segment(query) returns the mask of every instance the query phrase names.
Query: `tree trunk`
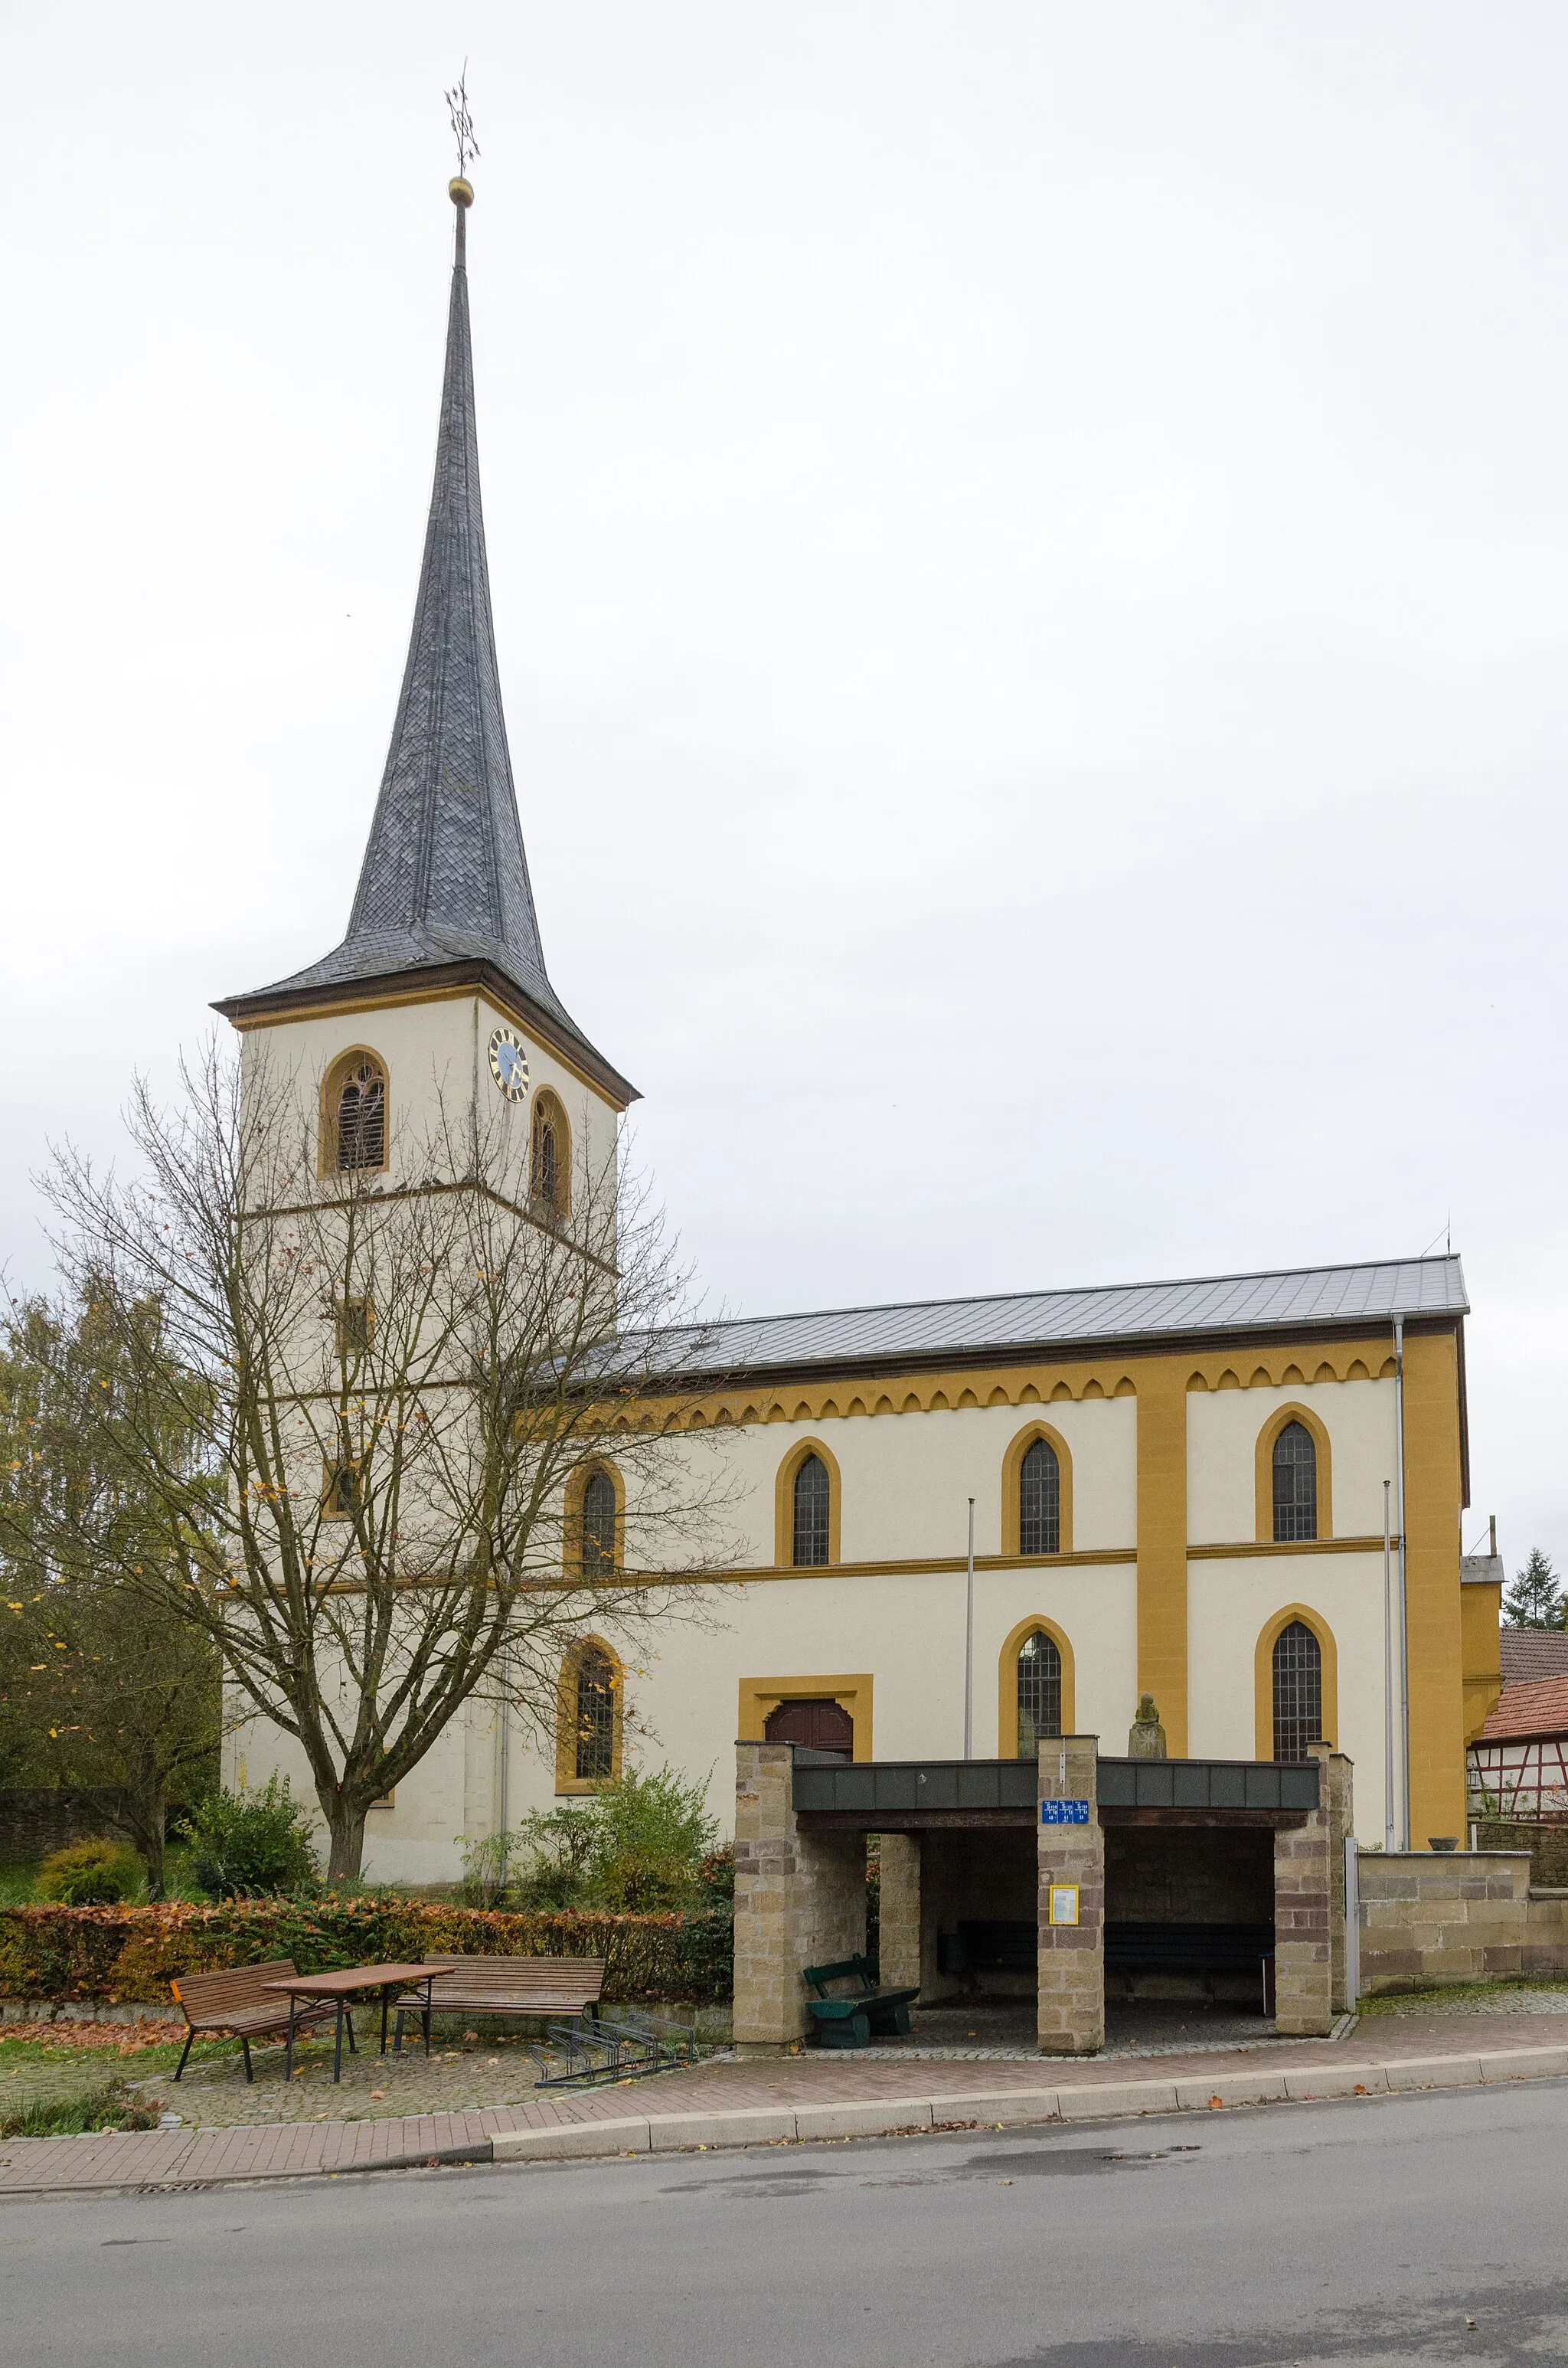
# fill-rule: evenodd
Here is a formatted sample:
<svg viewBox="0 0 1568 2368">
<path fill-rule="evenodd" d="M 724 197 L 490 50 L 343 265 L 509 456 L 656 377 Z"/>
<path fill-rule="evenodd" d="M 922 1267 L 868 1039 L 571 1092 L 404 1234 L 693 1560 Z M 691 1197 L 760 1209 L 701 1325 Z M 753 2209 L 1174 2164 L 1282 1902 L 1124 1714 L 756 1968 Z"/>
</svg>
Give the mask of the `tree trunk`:
<svg viewBox="0 0 1568 2368">
<path fill-rule="evenodd" d="M 164 1820 L 160 1815 L 142 1841 L 142 1853 L 146 1873 L 147 1893 L 150 1901 L 161 1901 L 165 1896 L 166 1871 L 165 1866 Z"/>
<path fill-rule="evenodd" d="M 122 1795 L 119 1822 L 124 1827 L 143 1863 L 149 1901 L 159 1901 L 165 1897 L 166 1876 L 165 1859 L 166 1800 L 161 1783 L 147 1790 Z"/>
<path fill-rule="evenodd" d="M 365 1808 L 351 1804 L 339 1795 L 327 1808 L 329 1837 L 328 1882 L 349 1882 L 358 1879 L 361 1867 L 366 1814 Z"/>
</svg>

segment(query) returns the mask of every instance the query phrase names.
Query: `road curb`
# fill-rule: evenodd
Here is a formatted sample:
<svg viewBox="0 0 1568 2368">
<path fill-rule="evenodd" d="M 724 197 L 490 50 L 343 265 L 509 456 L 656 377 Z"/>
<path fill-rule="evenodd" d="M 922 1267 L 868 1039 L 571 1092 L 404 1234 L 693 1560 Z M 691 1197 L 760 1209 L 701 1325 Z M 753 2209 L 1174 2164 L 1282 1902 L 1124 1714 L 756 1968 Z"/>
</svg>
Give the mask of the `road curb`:
<svg viewBox="0 0 1568 2368">
<path fill-rule="evenodd" d="M 8 2184 L 5 2196 L 103 2192 L 114 2190 L 165 2192 L 289 2178 L 332 2179 L 377 2171 L 500 2162 L 585 2160 L 903 2135 L 1155 2117 L 1278 2102 L 1322 2101 L 1568 2078 L 1568 2046 L 1545 2046 L 1356 2064 L 1337 2060 L 1267 2070 L 1256 2066 L 1199 2077 L 1005 2089 L 903 2099 L 647 2113 L 558 2123 L 444 2145 L 410 2146 L 376 2157 L 260 2168 L 223 2160 L 183 2178 L 177 2162 L 137 2169 L 131 2154 L 146 2141 L 139 2135 L 97 2136 L 88 2176 Z M 64 2137 L 6 2142 L 37 2154 L 40 2166 L 56 2148 L 80 2143 Z M 281 2132 L 276 2124 L 265 2134 L 274 2144 Z"/>
<path fill-rule="evenodd" d="M 1546 2047 L 1368 2064 L 1257 2070 L 1167 2081 L 1145 2080 L 869 2102 L 742 2109 L 574 2123 L 493 2135 L 490 2150 L 495 2162 L 562 2159 L 834 2140 L 920 2131 L 1130 2118 L 1286 2101 L 1324 2101 L 1361 2095 L 1379 2096 L 1568 2076 L 1568 2048 Z"/>
</svg>

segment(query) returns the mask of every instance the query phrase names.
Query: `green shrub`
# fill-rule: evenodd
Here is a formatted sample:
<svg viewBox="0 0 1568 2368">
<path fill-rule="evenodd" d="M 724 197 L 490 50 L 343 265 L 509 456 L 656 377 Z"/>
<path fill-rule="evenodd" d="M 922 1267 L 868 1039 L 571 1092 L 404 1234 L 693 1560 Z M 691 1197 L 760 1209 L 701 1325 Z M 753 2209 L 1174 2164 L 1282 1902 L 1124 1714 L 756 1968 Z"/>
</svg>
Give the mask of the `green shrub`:
<svg viewBox="0 0 1568 2368">
<path fill-rule="evenodd" d="M 125 1843 L 108 1837 L 90 1839 L 58 1850 L 42 1861 L 36 1889 L 40 1899 L 78 1907 L 117 1904 L 127 1899 L 141 1884 L 143 1872 L 137 1853 Z"/>
<path fill-rule="evenodd" d="M 234 1898 L 309 1889 L 317 1880 L 318 1871 L 306 1810 L 292 1799 L 288 1780 L 274 1774 L 258 1793 L 216 1791 L 177 1829 L 191 1842 L 191 1869 L 197 1886 L 210 1898 Z"/>
<path fill-rule="evenodd" d="M 581 1802 L 526 1816 L 517 1831 L 463 1844 L 464 1899 L 476 1906 L 506 1903 L 531 1910 L 601 1909 L 626 1914 L 727 1907 L 733 1900 L 733 1859 L 727 1893 L 714 1820 L 705 1812 L 705 1789 L 666 1768 L 646 1777 L 632 1771 Z"/>
</svg>

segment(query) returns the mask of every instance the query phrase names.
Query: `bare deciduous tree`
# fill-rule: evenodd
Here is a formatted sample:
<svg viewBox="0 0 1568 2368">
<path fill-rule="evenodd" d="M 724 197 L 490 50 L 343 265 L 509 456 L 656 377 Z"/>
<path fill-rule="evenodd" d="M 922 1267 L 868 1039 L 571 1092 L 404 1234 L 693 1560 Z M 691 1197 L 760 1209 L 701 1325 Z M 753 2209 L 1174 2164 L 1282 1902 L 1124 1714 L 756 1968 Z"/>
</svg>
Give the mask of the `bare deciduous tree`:
<svg viewBox="0 0 1568 2368">
<path fill-rule="evenodd" d="M 578 1162 L 568 1216 L 529 1201 L 503 1121 L 486 1134 L 472 1106 L 436 1121 L 392 1163 L 401 1186 L 354 1170 L 320 1177 L 299 1082 L 254 1057 L 244 1077 L 216 1044 L 184 1073 L 185 1100 L 171 1115 L 139 1086 L 128 1119 L 142 1173 L 127 1184 L 71 1150 L 56 1153 L 44 1187 L 59 1219 L 54 1247 L 69 1285 L 86 1290 L 114 1336 L 122 1386 L 86 1418 L 108 1428 L 156 1528 L 158 1550 L 126 1563 L 111 1531 L 93 1543 L 117 1577 L 210 1634 L 245 1706 L 299 1739 L 330 1835 L 329 1875 L 358 1873 L 367 1809 L 414 1770 L 467 1699 L 485 1694 L 552 1739 L 565 1654 L 594 1628 L 636 1637 L 658 1621 L 701 1616 L 694 1581 L 722 1565 L 723 1479 L 680 1428 L 659 1345 L 682 1313 L 687 1283 L 619 1156 L 599 1175 Z M 171 1459 L 154 1400 L 173 1373 L 186 1377 L 185 1423 L 201 1452 Z M 613 1476 L 617 1517 L 585 1520 L 581 1497 L 597 1470 Z"/>
</svg>

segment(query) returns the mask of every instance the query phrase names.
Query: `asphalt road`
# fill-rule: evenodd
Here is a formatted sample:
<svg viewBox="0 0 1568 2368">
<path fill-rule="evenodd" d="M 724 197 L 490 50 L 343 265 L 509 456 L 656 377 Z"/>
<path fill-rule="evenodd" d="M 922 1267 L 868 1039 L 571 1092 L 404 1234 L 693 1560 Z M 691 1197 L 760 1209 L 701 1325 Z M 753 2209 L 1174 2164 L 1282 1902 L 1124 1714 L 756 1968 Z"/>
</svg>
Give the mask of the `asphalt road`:
<svg viewBox="0 0 1568 2368">
<path fill-rule="evenodd" d="M 1568 2360 L 1568 2083 L 1124 2123 L 588 2164 L 381 2174 L 173 2195 L 17 2199 L 0 2206 L 0 2350 L 9 2368 L 1251 2368 L 1251 2363 L 1541 2362 Z"/>
</svg>

